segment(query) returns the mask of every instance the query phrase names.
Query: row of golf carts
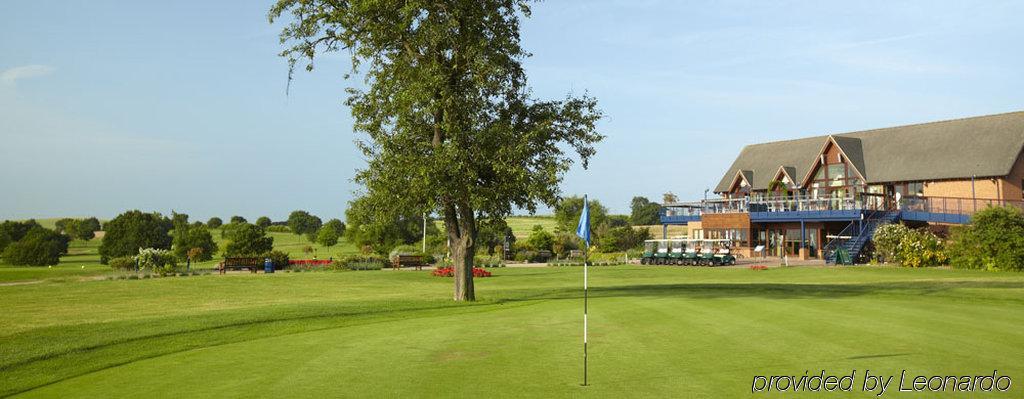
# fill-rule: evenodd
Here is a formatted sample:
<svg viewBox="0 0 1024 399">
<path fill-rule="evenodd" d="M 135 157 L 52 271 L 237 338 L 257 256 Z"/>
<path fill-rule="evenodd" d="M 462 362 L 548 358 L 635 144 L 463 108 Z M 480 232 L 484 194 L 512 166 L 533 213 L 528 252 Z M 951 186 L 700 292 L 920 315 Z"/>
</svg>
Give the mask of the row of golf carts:
<svg viewBox="0 0 1024 399">
<path fill-rule="evenodd" d="M 649 265 L 691 265 L 706 266 L 735 265 L 736 257 L 730 253 L 731 240 L 723 239 L 662 239 L 660 240 L 648 240 L 644 242 L 644 252 L 640 264 Z"/>
</svg>

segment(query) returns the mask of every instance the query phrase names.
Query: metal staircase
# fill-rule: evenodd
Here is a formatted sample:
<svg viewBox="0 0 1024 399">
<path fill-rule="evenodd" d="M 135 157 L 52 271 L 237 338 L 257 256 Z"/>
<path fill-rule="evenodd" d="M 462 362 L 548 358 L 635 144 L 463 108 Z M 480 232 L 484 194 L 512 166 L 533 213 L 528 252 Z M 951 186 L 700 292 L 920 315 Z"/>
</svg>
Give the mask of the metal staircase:
<svg viewBox="0 0 1024 399">
<path fill-rule="evenodd" d="M 851 261 L 856 262 L 868 241 L 872 238 L 877 228 L 882 225 L 895 222 L 899 217 L 899 211 L 872 211 L 864 220 L 851 222 L 837 237 L 829 242 L 823 249 L 826 263 L 831 264 L 835 264 L 841 248 L 848 254 Z"/>
</svg>

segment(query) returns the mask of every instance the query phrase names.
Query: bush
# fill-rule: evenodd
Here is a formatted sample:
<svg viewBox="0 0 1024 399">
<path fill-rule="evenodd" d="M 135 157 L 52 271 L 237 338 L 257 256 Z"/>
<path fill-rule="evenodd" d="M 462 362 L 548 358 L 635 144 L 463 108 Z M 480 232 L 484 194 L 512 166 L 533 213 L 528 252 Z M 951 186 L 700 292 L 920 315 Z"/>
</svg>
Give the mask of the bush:
<svg viewBox="0 0 1024 399">
<path fill-rule="evenodd" d="M 177 257 L 170 251 L 162 249 L 147 248 L 145 249 L 140 249 L 138 255 L 134 258 L 138 263 L 139 271 L 151 271 L 162 276 L 178 272 L 177 267 Z"/>
<path fill-rule="evenodd" d="M 342 258 L 332 264 L 330 268 L 337 270 L 381 270 L 388 261 L 382 257 L 374 255 L 351 255 Z"/>
<path fill-rule="evenodd" d="M 212 229 L 216 229 L 220 228 L 223 224 L 223 222 L 221 218 L 217 217 L 212 217 L 207 221 L 206 225 L 207 227 Z"/>
<path fill-rule="evenodd" d="M 940 265 L 946 263 L 948 258 L 938 237 L 926 230 L 913 230 L 901 224 L 890 224 L 881 226 L 877 229 L 873 239 L 877 254 L 885 261 L 895 263 L 905 267 L 923 267 Z"/>
<path fill-rule="evenodd" d="M 618 251 L 626 251 L 640 246 L 645 240 L 650 239 L 650 232 L 646 229 L 637 229 L 627 226 L 609 228 L 597 241 L 599 247 L 605 252 Z"/>
<path fill-rule="evenodd" d="M 136 265 L 134 257 L 117 257 L 109 260 L 108 264 L 113 270 L 118 271 L 134 271 Z"/>
<path fill-rule="evenodd" d="M 2 253 L 3 260 L 11 265 L 24 266 L 38 266 L 55 265 L 59 263 L 61 255 L 66 254 L 70 238 L 51 230 L 36 226 L 27 232 L 21 239 L 6 246 Z"/>
<path fill-rule="evenodd" d="M 993 207 L 977 212 L 972 218 L 972 224 L 954 229 L 948 252 L 953 267 L 964 269 L 1001 270 L 1024 271 L 1024 215 L 1019 209 L 1007 207 Z"/>
<path fill-rule="evenodd" d="M 274 269 L 279 270 L 287 268 L 289 264 L 290 259 L 288 254 L 282 251 L 274 250 L 264 255 L 263 258 L 269 258 L 274 267 Z"/>
</svg>

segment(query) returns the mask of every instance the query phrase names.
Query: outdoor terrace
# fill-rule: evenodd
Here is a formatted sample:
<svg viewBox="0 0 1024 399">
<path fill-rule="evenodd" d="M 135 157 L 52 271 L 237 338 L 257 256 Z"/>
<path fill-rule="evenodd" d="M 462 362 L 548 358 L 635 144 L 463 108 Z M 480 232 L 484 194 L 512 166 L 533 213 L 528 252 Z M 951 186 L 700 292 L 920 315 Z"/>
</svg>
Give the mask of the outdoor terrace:
<svg viewBox="0 0 1024 399">
<path fill-rule="evenodd" d="M 711 199 L 700 201 L 665 204 L 662 209 L 661 222 L 667 224 L 684 224 L 700 220 L 701 214 L 742 213 L 750 213 L 752 221 L 824 221 L 860 219 L 865 212 L 899 210 L 901 219 L 925 222 L 963 224 L 968 222 L 972 214 L 989 206 L 1012 206 L 1024 210 L 1024 201 L 943 197 L 907 197 L 900 199 L 898 208 L 893 200 L 878 195 L 864 194 L 859 196 L 832 198 L 781 198 L 751 199 L 747 197 L 736 199 Z"/>
</svg>

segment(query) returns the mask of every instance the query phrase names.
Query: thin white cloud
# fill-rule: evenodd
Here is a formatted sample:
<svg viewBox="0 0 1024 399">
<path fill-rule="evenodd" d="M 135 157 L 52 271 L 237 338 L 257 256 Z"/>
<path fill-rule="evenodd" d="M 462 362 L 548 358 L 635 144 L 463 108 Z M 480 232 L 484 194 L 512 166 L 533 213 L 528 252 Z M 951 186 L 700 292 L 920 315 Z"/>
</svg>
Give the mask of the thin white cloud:
<svg viewBox="0 0 1024 399">
<path fill-rule="evenodd" d="M 57 69 L 53 67 L 45 65 L 26 65 L 7 69 L 0 72 L 0 82 L 7 85 L 14 85 L 19 80 L 30 78 L 45 76 L 52 73 Z"/>
</svg>

